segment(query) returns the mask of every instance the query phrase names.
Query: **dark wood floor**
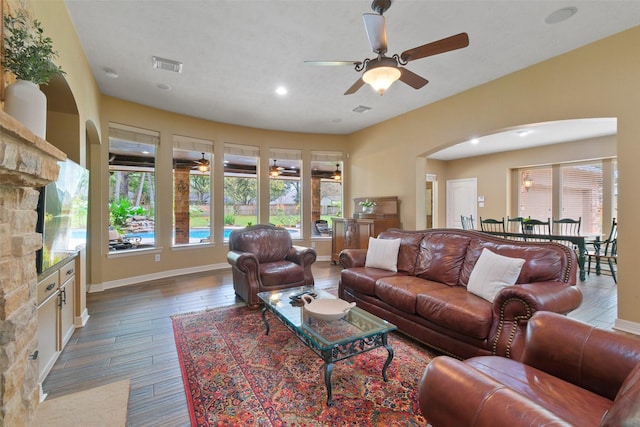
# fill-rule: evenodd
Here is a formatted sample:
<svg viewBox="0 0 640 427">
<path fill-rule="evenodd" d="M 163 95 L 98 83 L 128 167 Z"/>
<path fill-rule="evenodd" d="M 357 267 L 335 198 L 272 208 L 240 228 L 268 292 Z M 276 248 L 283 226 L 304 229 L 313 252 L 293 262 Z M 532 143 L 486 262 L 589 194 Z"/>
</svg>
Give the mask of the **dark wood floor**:
<svg viewBox="0 0 640 427">
<path fill-rule="evenodd" d="M 132 379 L 128 412 L 128 426 L 189 426 L 189 419 L 184 389 L 176 351 L 170 315 L 243 303 L 234 294 L 230 269 L 171 278 L 89 294 L 86 299 L 90 317 L 85 327 L 77 329 L 43 384 L 43 388 L 49 399 L 128 378 Z M 592 275 L 580 286 L 585 296 L 584 304 L 570 316 L 606 328 L 611 327 L 616 317 L 616 287 L 611 277 Z M 336 287 L 341 268 L 326 262 L 318 262 L 313 265 L 317 288 L 327 289 Z"/>
</svg>

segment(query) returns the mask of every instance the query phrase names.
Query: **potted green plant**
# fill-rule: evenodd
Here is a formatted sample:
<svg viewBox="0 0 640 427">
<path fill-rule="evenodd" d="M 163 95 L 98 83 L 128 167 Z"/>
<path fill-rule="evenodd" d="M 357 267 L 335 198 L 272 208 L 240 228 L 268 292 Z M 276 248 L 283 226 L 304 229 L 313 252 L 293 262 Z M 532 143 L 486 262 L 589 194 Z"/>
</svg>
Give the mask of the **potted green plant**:
<svg viewBox="0 0 640 427">
<path fill-rule="evenodd" d="M 363 212 L 366 213 L 373 213 L 375 208 L 376 205 L 377 207 L 377 203 L 375 201 L 371 201 L 367 199 L 363 201 L 359 202 L 359 205 L 363 207 Z"/>
<path fill-rule="evenodd" d="M 2 59 L 4 68 L 14 74 L 17 80 L 6 88 L 5 99 L 5 111 L 20 121 L 36 135 L 45 138 L 46 130 L 46 96 L 39 89 L 39 84 L 48 84 L 53 77 L 64 74 L 63 69 L 52 62 L 59 55 L 53 48 L 52 40 L 44 35 L 44 31 L 39 20 L 31 20 L 24 10 L 19 10 L 15 16 L 4 15 L 4 54 Z"/>
</svg>

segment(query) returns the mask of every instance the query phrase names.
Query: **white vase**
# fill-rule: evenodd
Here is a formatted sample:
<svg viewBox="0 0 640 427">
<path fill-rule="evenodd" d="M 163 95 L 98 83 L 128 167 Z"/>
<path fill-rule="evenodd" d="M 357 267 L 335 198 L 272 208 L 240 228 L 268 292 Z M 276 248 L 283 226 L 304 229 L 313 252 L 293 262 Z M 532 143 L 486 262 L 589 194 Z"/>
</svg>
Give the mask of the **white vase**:
<svg viewBox="0 0 640 427">
<path fill-rule="evenodd" d="M 37 136 L 46 139 L 46 126 L 47 104 L 46 95 L 42 92 L 37 84 L 24 80 L 17 80 L 16 82 L 8 86 L 5 91 L 5 112 L 18 120 Z"/>
</svg>

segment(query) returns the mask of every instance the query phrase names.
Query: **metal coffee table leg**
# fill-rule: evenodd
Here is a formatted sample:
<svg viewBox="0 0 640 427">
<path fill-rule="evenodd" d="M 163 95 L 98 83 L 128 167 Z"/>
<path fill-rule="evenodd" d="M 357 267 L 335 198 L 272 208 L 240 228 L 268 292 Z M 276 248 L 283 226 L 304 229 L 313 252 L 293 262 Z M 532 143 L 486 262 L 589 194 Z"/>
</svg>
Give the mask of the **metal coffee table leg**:
<svg viewBox="0 0 640 427">
<path fill-rule="evenodd" d="M 268 335 L 270 331 L 270 327 L 267 320 L 266 315 L 266 313 L 268 309 L 266 305 L 264 305 L 262 309 L 262 314 L 261 312 L 262 318 L 266 327 L 266 331 L 265 335 Z"/>
<path fill-rule="evenodd" d="M 332 393 L 331 376 L 333 368 L 333 363 L 329 362 L 324 362 L 324 379 L 327 392 L 327 406 L 333 406 Z"/>
<path fill-rule="evenodd" d="M 382 372 L 383 378 L 386 383 L 388 380 L 387 372 L 386 372 L 388 367 L 392 361 L 392 360 L 394 356 L 394 352 L 392 346 L 388 344 L 387 339 L 387 334 L 385 333 L 382 337 L 383 341 L 383 345 L 386 349 L 388 352 L 388 356 L 386 361 L 383 367 Z"/>
</svg>

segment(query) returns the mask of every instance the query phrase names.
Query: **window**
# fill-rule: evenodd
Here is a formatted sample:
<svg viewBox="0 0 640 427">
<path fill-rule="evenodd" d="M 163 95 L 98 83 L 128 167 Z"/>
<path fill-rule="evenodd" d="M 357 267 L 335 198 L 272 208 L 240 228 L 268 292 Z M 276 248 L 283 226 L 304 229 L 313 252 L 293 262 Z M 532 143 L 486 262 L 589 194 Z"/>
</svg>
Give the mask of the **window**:
<svg viewBox="0 0 640 427">
<path fill-rule="evenodd" d="M 544 221 L 552 217 L 552 167 L 528 169 L 520 169 L 520 211 L 518 216 L 527 218 L 528 217 Z"/>
<path fill-rule="evenodd" d="M 226 144 L 224 159 L 224 222 L 225 230 L 224 237 L 227 241 L 231 228 L 258 224 L 257 200 L 258 196 L 257 175 L 257 163 L 260 149 L 254 147 Z"/>
<path fill-rule="evenodd" d="M 135 249 L 145 247 L 153 247 L 155 243 L 155 199 L 156 195 L 155 180 L 155 157 L 159 136 L 158 132 L 134 128 L 129 126 L 111 123 L 109 127 L 109 187 L 108 202 L 110 218 L 110 227 L 109 232 L 110 250 Z"/>
<path fill-rule="evenodd" d="M 343 169 L 342 153 L 338 152 L 313 151 L 312 154 L 311 171 L 312 209 L 311 215 L 312 225 L 312 235 L 319 236 L 328 236 L 328 232 L 322 232 L 323 229 L 316 226 L 317 221 L 326 221 L 327 227 L 330 230 L 332 226 L 332 217 L 341 217 L 343 213 L 342 173 Z"/>
<path fill-rule="evenodd" d="M 616 217 L 617 209 L 617 159 L 602 159 L 586 162 L 562 164 L 540 168 L 522 169 L 518 171 L 520 178 L 520 208 L 519 215 L 544 220 L 548 218 L 582 218 L 580 233 L 584 235 L 597 235 L 603 233 L 603 221 L 608 224 L 611 217 Z M 556 188 L 551 184 L 556 183 Z"/>
<path fill-rule="evenodd" d="M 213 142 L 209 141 L 181 136 L 174 136 L 173 143 L 173 245 L 180 245 L 211 242 L 211 197 L 212 187 L 211 182 Z"/>
<path fill-rule="evenodd" d="M 269 216 L 269 222 L 278 226 L 282 226 L 288 229 L 291 234 L 292 239 L 299 239 L 301 236 L 301 209 L 302 191 L 301 178 L 302 152 L 297 150 L 273 149 L 270 151 L 269 168 L 269 176 L 270 180 L 269 191 L 269 203 L 270 207 Z"/>
<path fill-rule="evenodd" d="M 581 234 L 600 234 L 603 214 L 603 169 L 601 161 L 586 163 L 561 165 L 561 196 L 560 217 L 576 219 L 582 217 Z"/>
</svg>

